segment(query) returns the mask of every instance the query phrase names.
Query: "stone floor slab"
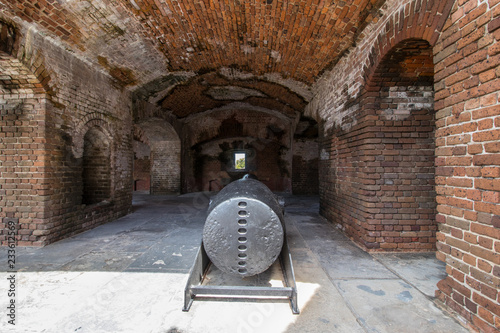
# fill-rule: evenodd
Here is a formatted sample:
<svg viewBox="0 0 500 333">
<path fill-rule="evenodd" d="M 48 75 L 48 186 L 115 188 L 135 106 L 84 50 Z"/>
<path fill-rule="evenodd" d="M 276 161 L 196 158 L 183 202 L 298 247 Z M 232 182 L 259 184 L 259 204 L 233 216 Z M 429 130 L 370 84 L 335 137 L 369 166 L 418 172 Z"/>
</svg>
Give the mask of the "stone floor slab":
<svg viewBox="0 0 500 333">
<path fill-rule="evenodd" d="M 376 259 L 394 272 L 395 272 L 405 280 L 417 288 L 426 295 L 433 298 L 437 289 L 436 285 L 441 280 L 446 278 L 446 265 L 437 259 L 435 253 L 395 253 L 393 254 L 375 254 L 373 255 Z"/>
<path fill-rule="evenodd" d="M 360 280 L 335 281 L 344 299 L 367 332 L 377 332 L 398 333 L 402 332 L 443 333 L 455 333 L 466 332 L 468 331 L 438 308 L 426 297 L 415 288 L 399 279 L 391 280 Z"/>
</svg>

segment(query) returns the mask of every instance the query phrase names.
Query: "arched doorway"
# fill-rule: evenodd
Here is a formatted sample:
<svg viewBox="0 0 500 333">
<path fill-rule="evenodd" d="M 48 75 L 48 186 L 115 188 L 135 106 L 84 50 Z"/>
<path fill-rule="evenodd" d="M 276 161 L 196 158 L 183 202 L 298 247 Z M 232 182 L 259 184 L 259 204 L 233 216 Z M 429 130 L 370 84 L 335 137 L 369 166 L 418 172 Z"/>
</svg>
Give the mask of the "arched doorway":
<svg viewBox="0 0 500 333">
<path fill-rule="evenodd" d="M 164 120 L 156 118 L 151 118 L 136 124 L 135 129 L 136 136 L 134 154 L 135 154 L 134 173 L 137 177 L 140 173 L 140 178 L 134 178 L 134 188 L 140 180 L 149 179 L 150 185 L 144 187 L 150 191 L 150 194 L 171 194 L 180 193 L 181 161 L 181 143 L 179 137 L 171 124 Z M 143 166 L 149 165 L 149 175 L 147 169 Z M 149 156 L 144 155 L 149 151 Z"/>
<path fill-rule="evenodd" d="M 401 42 L 391 49 L 382 59 L 367 85 L 367 90 L 372 94 L 366 94 L 362 101 L 362 113 L 374 120 L 366 130 L 371 143 L 363 145 L 362 151 L 365 158 L 358 166 L 363 172 L 365 184 L 372 187 L 365 192 L 370 204 L 366 223 L 375 246 L 383 249 L 412 250 L 435 250 L 435 236 L 437 227 L 435 222 L 436 204 L 434 165 L 435 154 L 434 131 L 433 52 L 428 42 L 420 39 L 410 39 Z"/>
<path fill-rule="evenodd" d="M 430 251 L 436 249 L 436 203 L 434 167 L 435 152 L 434 132 L 435 128 L 434 119 L 433 57 L 432 48 L 427 41 L 419 39 L 408 39 L 394 46 L 381 60 L 372 72 L 360 97 L 355 123 L 349 132 L 339 131 L 333 139 L 336 148 L 332 153 L 332 168 L 335 180 L 331 188 L 323 188 L 323 191 L 329 191 L 336 201 L 332 206 L 333 220 L 340 222 L 348 235 L 369 250 L 395 250 Z"/>
</svg>

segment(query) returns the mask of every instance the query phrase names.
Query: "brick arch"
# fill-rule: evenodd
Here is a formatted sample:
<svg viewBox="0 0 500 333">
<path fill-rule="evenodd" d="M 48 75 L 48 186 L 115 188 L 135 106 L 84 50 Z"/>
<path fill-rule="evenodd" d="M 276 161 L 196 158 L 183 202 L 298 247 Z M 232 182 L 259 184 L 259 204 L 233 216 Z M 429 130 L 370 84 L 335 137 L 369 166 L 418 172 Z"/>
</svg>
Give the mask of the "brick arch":
<svg viewBox="0 0 500 333">
<path fill-rule="evenodd" d="M 82 170 L 83 168 L 82 177 L 83 188 L 82 195 L 82 203 L 86 205 L 91 205 L 108 201 L 112 199 L 112 190 L 113 186 L 112 167 L 113 151 L 111 138 L 101 126 L 93 124 L 89 127 L 84 136 L 83 143 Z"/>
<path fill-rule="evenodd" d="M 411 38 L 397 43 L 377 64 L 356 100 L 352 102 L 356 109 L 350 131 L 336 130 L 335 137 L 337 149 L 332 157 L 336 166 L 334 177 L 334 191 L 330 190 L 334 203 L 327 212 L 332 220 L 340 222 L 347 235 L 368 250 L 415 251 L 429 251 L 435 249 L 436 239 L 434 176 L 434 152 L 433 55 L 430 43 L 423 39 Z"/>
<path fill-rule="evenodd" d="M 365 93 L 361 95 L 359 122 L 365 124 L 359 133 L 372 142 L 361 144 L 359 149 L 366 156 L 372 157 L 357 166 L 363 170 L 359 175 L 366 183 L 372 185 L 364 189 L 362 198 L 366 202 L 364 211 L 365 223 L 360 223 L 361 229 L 366 229 L 369 237 L 362 236 L 363 243 L 371 248 L 389 250 L 407 250 L 424 251 L 435 250 L 436 238 L 436 204 L 434 164 L 435 154 L 434 130 L 434 96 L 433 81 L 434 71 L 432 47 L 426 40 L 413 38 L 404 40 L 395 45 L 381 60 L 364 89 Z"/>
<path fill-rule="evenodd" d="M 38 92 L 45 92 L 47 95 L 47 99 L 51 101 L 54 105 L 58 106 L 60 104 L 50 98 L 55 95 L 54 88 L 50 83 L 51 79 L 49 70 L 45 66 L 45 59 L 41 50 L 33 50 L 30 52 L 25 51 L 26 47 L 31 47 L 31 45 L 25 45 L 23 52 L 21 52 L 22 48 L 20 47 L 23 37 L 28 41 L 24 42 L 28 44 L 31 40 L 32 29 L 27 30 L 27 36 L 23 36 L 18 26 L 12 20 L 2 17 L 0 12 L 0 51 L 4 52 L 9 55 L 19 60 L 36 78 L 37 82 L 36 87 Z"/>
<path fill-rule="evenodd" d="M 368 63 L 364 65 L 363 74 L 365 82 L 370 82 L 375 71 L 386 54 L 387 54 L 399 43 L 408 39 L 421 39 L 427 41 L 433 48 L 438 40 L 441 32 L 455 2 L 455 0 L 436 1 L 432 0 L 414 0 L 408 2 L 400 7 L 400 10 L 396 12 L 386 20 L 385 24 L 375 40 L 368 57 Z"/>
<path fill-rule="evenodd" d="M 110 144 L 112 144 L 114 135 L 114 131 L 109 122 L 105 120 L 106 115 L 96 112 L 87 114 L 79 123 L 74 126 L 75 130 L 73 135 L 72 146 L 73 153 L 75 158 L 81 158 L 83 154 L 84 137 L 90 128 L 94 127 L 99 127 L 108 138 L 110 140 Z"/>
</svg>

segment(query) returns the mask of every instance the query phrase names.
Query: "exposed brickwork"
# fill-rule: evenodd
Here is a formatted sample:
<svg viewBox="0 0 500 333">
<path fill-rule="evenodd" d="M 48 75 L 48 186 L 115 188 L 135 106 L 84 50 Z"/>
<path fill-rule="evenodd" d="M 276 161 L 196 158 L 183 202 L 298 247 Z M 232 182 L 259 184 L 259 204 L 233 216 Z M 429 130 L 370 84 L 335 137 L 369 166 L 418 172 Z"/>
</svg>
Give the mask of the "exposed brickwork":
<svg viewBox="0 0 500 333">
<path fill-rule="evenodd" d="M 180 193 L 181 189 L 181 144 L 180 139 L 176 131 L 167 121 L 157 118 L 153 118 L 141 122 L 134 126 L 134 136 L 148 146 L 149 152 L 149 156 L 143 156 L 139 159 L 136 152 L 136 161 L 140 161 L 137 167 L 134 164 L 134 173 L 139 172 L 138 168 L 143 168 L 147 165 L 150 169 L 147 171 L 142 169 L 143 176 L 142 181 L 149 180 L 149 185 L 138 183 L 141 188 L 147 187 L 151 194 L 169 194 Z M 140 180 L 137 177 L 133 180 Z"/>
<path fill-rule="evenodd" d="M 498 263 L 498 187 L 496 183 L 498 164 L 497 106 L 499 86 L 497 52 L 498 28 L 495 20 L 500 12 L 498 1 L 468 1 L 446 2 L 409 1 L 404 3 L 388 2 L 388 9 L 383 19 L 365 29 L 365 38 L 328 74 L 318 81 L 316 98 L 307 106 L 307 114 L 317 114 L 321 124 L 320 175 L 324 175 L 320 185 L 322 212 L 333 221 L 341 224 L 349 235 L 367 248 L 394 249 L 431 249 L 435 237 L 439 258 L 447 263 L 448 278 L 440 282 L 437 297 L 481 331 L 489 332 L 498 330 L 499 286 Z M 399 42 L 426 40 L 432 49 L 434 66 L 428 61 L 417 65 L 414 60 L 387 67 L 386 57 L 408 47 Z M 409 107 L 410 91 L 415 102 L 428 104 L 421 109 L 411 107 L 410 118 L 396 119 L 405 116 L 397 111 L 402 103 Z M 413 67 L 421 69 L 418 77 L 429 78 L 429 73 L 434 73 L 434 93 L 429 84 L 432 80 L 416 84 L 411 80 Z M 396 205 L 419 210 L 420 214 L 411 211 L 404 219 L 395 209 Z M 436 235 L 432 211 L 436 202 L 436 221 L 439 231 Z M 434 171 L 431 162 L 434 144 L 436 158 Z M 403 83 L 390 84 L 396 76 Z M 395 179 L 406 184 L 400 187 L 396 187 Z M 436 183 L 435 194 L 431 191 L 434 179 Z M 403 158 L 397 165 L 394 157 Z M 402 173 L 394 169 L 403 166 Z M 434 94 L 434 106 L 430 98 Z M 422 168 L 414 170 L 419 163 Z"/>
<path fill-rule="evenodd" d="M 151 150 L 152 150 L 151 185 L 151 194 L 165 194 L 180 193 L 180 158 L 181 154 L 180 143 L 179 141 L 155 141 L 152 145 Z"/>
<path fill-rule="evenodd" d="M 306 194 L 320 192 L 321 212 L 367 250 L 388 251 L 427 251 L 437 249 L 437 257 L 447 263 L 447 277 L 438 284 L 437 298 L 483 333 L 500 330 L 500 133 L 499 76 L 500 0 L 459 0 L 233 1 L 108 0 L 90 1 L 0 0 L 0 217 L 19 217 L 21 224 L 19 245 L 45 245 L 128 213 L 135 179 L 135 189 L 149 189 L 155 194 L 218 189 L 247 172 L 254 173 L 273 190 Z M 237 172 L 233 167 L 235 152 L 247 153 L 247 170 Z M 133 148 L 133 138 L 140 142 L 143 149 Z"/>
<path fill-rule="evenodd" d="M 6 8 L 9 8 L 14 13 L 27 22 L 36 22 L 40 24 L 55 35 L 63 39 L 71 41 L 77 45 L 81 45 L 81 41 L 82 35 L 77 26 L 75 17 L 59 3 L 56 1 L 45 1 L 35 2 L 27 0 L 22 0 L 14 2 L 9 1 L 5 3 Z"/>
<path fill-rule="evenodd" d="M 185 176 L 183 186 L 183 191 L 218 190 L 232 180 L 241 178 L 245 173 L 250 172 L 254 174 L 271 189 L 277 191 L 291 191 L 291 170 L 292 158 L 290 145 L 292 132 L 292 119 L 283 117 L 279 112 L 268 114 L 247 104 L 248 109 L 243 112 L 229 108 L 214 111 L 204 116 L 200 116 L 188 119 L 184 129 L 183 147 Z M 248 150 L 248 168 L 244 171 L 235 171 L 233 167 L 232 153 L 236 150 Z"/>
<path fill-rule="evenodd" d="M 267 108 L 271 110 L 278 110 L 284 114 L 293 117 L 298 112 L 302 112 L 306 104 L 303 98 L 280 85 L 264 81 L 251 79 L 245 80 L 240 79 L 236 80 L 231 80 L 217 73 L 210 73 L 198 76 L 190 81 L 176 87 L 160 102 L 162 108 L 172 112 L 177 117 L 182 118 L 197 113 L 222 107 L 237 101 L 243 101 L 253 106 Z M 244 91 L 247 95 L 243 94 Z"/>
<path fill-rule="evenodd" d="M 439 232 L 438 257 L 447 263 L 448 277 L 439 284 L 437 295 L 440 299 L 483 332 L 497 331 L 500 327 L 500 265 L 500 221 L 499 180 L 500 160 L 499 156 L 500 110 L 499 98 L 500 82 L 499 62 L 500 52 L 500 31 L 498 24 L 500 13 L 499 1 L 458 1 L 435 49 L 435 79 L 437 120 L 436 143 L 436 173 Z"/>
<path fill-rule="evenodd" d="M 436 241 L 434 177 L 434 123 L 432 77 L 432 52 L 426 41 L 408 40 L 395 46 L 378 66 L 360 99 L 361 106 L 354 125 L 350 131 L 334 131 L 335 138 L 329 148 L 323 148 L 330 156 L 335 167 L 330 181 L 325 181 L 321 186 L 322 195 L 334 201 L 322 203 L 322 212 L 333 220 L 341 223 L 348 235 L 369 249 L 402 250 L 432 250 Z"/>
<path fill-rule="evenodd" d="M 82 164 L 82 176 L 83 186 L 82 203 L 88 205 L 100 203 L 111 199 L 111 173 L 112 153 L 110 147 L 110 139 L 102 130 L 97 127 L 93 127 L 85 134 L 84 141 Z"/>
<path fill-rule="evenodd" d="M 386 14 L 381 22 L 368 27 L 365 31 L 372 34 L 372 38 L 365 37 L 362 43 L 331 72 L 325 76 L 325 80 L 317 83 L 319 94 L 308 106 L 308 114 L 316 112 L 326 120 L 321 121 L 320 169 L 319 174 L 323 176 L 320 187 L 322 213 L 343 227 L 348 235 L 368 249 L 428 251 L 435 248 L 435 206 L 433 155 L 434 144 L 433 140 L 434 124 L 432 77 L 434 71 L 430 42 L 435 42 L 437 38 L 433 32 L 444 25 L 443 12 L 451 9 L 451 4 L 443 2 L 438 3 L 413 2 L 409 1 L 399 7 L 395 2 L 388 3 Z M 329 105 L 331 113 L 323 114 Z M 436 18 L 432 21 L 428 19 L 431 14 Z M 336 89 L 325 89 L 334 85 Z M 322 99 L 325 103 L 316 105 Z"/>
<path fill-rule="evenodd" d="M 19 218 L 20 225 L 19 236 L 19 243 L 41 245 L 38 235 L 45 229 L 45 221 L 46 201 L 49 197 L 50 192 L 44 170 L 49 159 L 47 146 L 45 138 L 45 125 L 46 101 L 44 89 L 34 76 L 19 61 L 4 53 L 0 53 L 0 198 L 0 218 L 6 217 Z M 0 241 L 5 241 L 5 235 L 1 235 Z M 1 222 L 2 230 L 7 230 Z"/>
<path fill-rule="evenodd" d="M 161 53 L 152 42 L 139 39 L 143 34 L 141 24 L 133 20 L 127 19 L 128 11 L 117 1 L 111 0 L 82 2 L 78 1 L 68 1 L 42 0 L 38 1 L 22 0 L 0 0 L 0 15 L 19 21 L 18 18 L 33 25 L 33 32 L 39 30 L 46 34 L 66 43 L 74 54 L 84 55 L 87 61 L 107 72 L 117 84 L 126 86 L 131 85 L 143 84 L 160 77 L 168 70 Z M 138 57 L 141 61 L 137 62 Z"/>
<path fill-rule="evenodd" d="M 8 149 L 7 154 L 1 154 L 7 164 L 2 163 L 1 191 L 6 193 L 2 195 L 1 216 L 20 217 L 21 227 L 19 245 L 43 245 L 103 223 L 126 213 L 130 207 L 131 167 L 131 146 L 129 104 L 126 97 L 114 87 L 110 79 L 99 73 L 95 72 L 82 61 L 68 54 L 58 45 L 26 30 L 23 26 L 16 26 L 16 36 L 21 39 L 27 34 L 31 34 L 28 42 L 12 49 L 13 55 L 2 55 L 1 75 L 5 78 L 1 101 L 12 101 L 2 106 L 2 146 Z M 85 135 L 97 126 L 107 130 L 109 142 L 109 184 L 107 193 L 96 202 L 84 199 L 83 161 L 85 150 Z M 16 54 L 22 59 L 22 63 L 16 59 Z"/>
<path fill-rule="evenodd" d="M 145 32 L 171 61 L 170 65 L 173 70 L 214 68 L 234 66 L 258 74 L 274 72 L 303 81 L 311 83 L 317 75 L 351 45 L 364 26 L 378 16 L 378 10 L 383 2 L 366 0 L 333 2 L 291 1 L 246 1 L 242 2 L 224 1 L 209 3 L 190 0 L 182 1 L 170 1 L 160 4 L 153 0 L 138 1 L 136 6 L 127 1 L 125 4 L 130 11 L 139 17 L 148 17 L 143 22 Z"/>
</svg>

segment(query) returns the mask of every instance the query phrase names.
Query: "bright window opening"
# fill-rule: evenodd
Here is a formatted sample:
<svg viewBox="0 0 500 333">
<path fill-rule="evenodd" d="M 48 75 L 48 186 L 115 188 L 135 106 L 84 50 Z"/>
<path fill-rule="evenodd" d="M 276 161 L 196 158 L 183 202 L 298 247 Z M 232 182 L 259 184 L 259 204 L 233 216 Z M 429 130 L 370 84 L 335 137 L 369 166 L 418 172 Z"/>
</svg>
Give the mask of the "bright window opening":
<svg viewBox="0 0 500 333">
<path fill-rule="evenodd" d="M 235 160 L 235 169 L 238 170 L 244 170 L 246 167 L 246 153 L 236 153 L 234 154 Z"/>
</svg>

